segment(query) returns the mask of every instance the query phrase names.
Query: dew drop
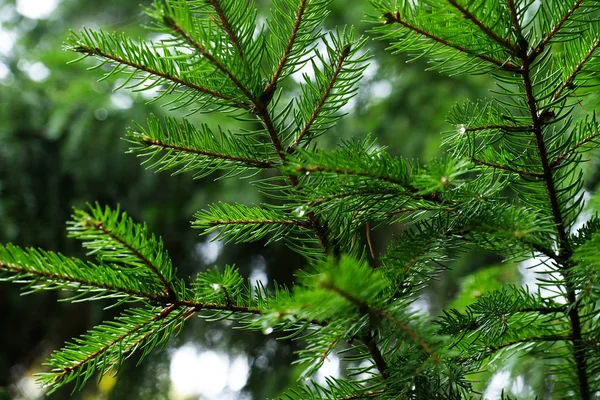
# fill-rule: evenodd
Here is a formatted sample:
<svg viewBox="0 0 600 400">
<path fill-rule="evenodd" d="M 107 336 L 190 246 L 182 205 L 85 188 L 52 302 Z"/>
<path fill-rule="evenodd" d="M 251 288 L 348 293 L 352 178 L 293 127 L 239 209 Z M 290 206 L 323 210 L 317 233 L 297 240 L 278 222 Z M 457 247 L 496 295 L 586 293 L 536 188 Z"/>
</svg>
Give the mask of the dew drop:
<svg viewBox="0 0 600 400">
<path fill-rule="evenodd" d="M 458 133 L 461 134 L 465 134 L 466 130 L 465 125 L 463 124 L 457 124 L 456 127 Z"/>
<path fill-rule="evenodd" d="M 304 206 L 298 206 L 293 212 L 294 215 L 298 217 L 303 217 L 306 213 L 306 207 Z"/>
<path fill-rule="evenodd" d="M 212 289 L 216 291 L 220 290 L 221 286 L 220 284 L 214 283 L 212 284 L 211 285 Z"/>
<path fill-rule="evenodd" d="M 265 328 L 262 331 L 263 334 L 268 335 L 272 333 L 273 332 L 273 328 L 269 327 Z"/>
<path fill-rule="evenodd" d="M 310 171 L 306 171 L 305 174 L 307 176 L 311 175 L 310 174 Z"/>
</svg>

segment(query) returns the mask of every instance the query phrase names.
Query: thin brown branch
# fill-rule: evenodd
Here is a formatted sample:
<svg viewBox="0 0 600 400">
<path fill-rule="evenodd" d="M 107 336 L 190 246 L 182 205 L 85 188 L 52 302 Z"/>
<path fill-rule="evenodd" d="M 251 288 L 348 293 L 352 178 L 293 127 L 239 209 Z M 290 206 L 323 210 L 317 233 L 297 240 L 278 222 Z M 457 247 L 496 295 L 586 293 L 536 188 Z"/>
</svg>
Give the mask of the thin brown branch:
<svg viewBox="0 0 600 400">
<path fill-rule="evenodd" d="M 313 111 L 310 117 L 298 135 L 295 141 L 287 147 L 288 152 L 293 151 L 294 147 L 299 145 L 305 135 L 309 133 L 310 129 L 320 113 L 322 108 L 325 104 L 342 70 L 345 61 L 350 53 L 350 47 L 345 47 L 336 65 L 332 76 L 319 102 Z"/>
<path fill-rule="evenodd" d="M 242 163 L 255 168 L 272 168 L 281 164 L 272 161 L 255 159 L 220 153 L 218 153 L 177 145 L 156 140 L 144 136 L 138 138 L 143 145 L 150 146 L 155 146 L 164 149 L 170 149 L 180 151 L 185 153 L 194 154 L 205 156 L 212 158 Z"/>
<path fill-rule="evenodd" d="M 55 273 L 48 271 L 42 271 L 24 267 L 25 266 L 6 263 L 0 261 L 0 272 L 4 270 L 16 274 L 25 275 L 28 277 L 34 277 L 43 279 L 50 282 L 56 282 L 81 285 L 85 287 L 104 290 L 114 292 L 122 293 L 126 295 L 149 300 L 156 302 L 167 302 L 171 299 L 160 294 L 148 292 L 138 292 L 127 287 L 123 287 L 76 277 L 64 274 Z"/>
<path fill-rule="evenodd" d="M 454 44 L 449 41 L 411 24 L 401 18 L 398 10 L 394 13 L 385 13 L 384 18 L 386 19 L 385 24 L 396 23 L 418 34 L 434 41 L 447 47 L 453 48 L 460 52 L 487 62 L 495 65 L 501 69 L 511 72 L 518 73 L 520 72 L 521 67 L 509 61 L 501 61 L 483 54 L 479 54 L 474 51 L 459 45 Z"/>
<path fill-rule="evenodd" d="M 296 168 L 295 171 L 299 173 L 310 173 L 314 172 L 333 173 L 340 175 L 351 175 L 371 178 L 402 186 L 412 198 L 420 200 L 425 200 L 439 203 L 443 203 L 439 196 L 439 194 L 435 192 L 430 194 L 419 194 L 420 190 L 404 181 L 385 175 L 375 175 L 367 171 L 358 171 L 350 169 L 332 168 L 323 167 L 316 165 L 310 165 L 306 166 L 301 166 Z"/>
<path fill-rule="evenodd" d="M 522 175 L 526 175 L 531 176 L 537 178 L 543 178 L 543 173 L 519 169 L 514 168 L 507 165 L 500 164 L 494 163 L 479 159 L 475 157 L 471 157 L 471 159 L 474 163 L 483 165 L 491 167 L 497 169 L 504 170 Z"/>
<path fill-rule="evenodd" d="M 166 80 L 178 85 L 186 87 L 221 100 L 235 101 L 239 105 L 245 108 L 249 108 L 248 104 L 238 100 L 235 100 L 230 96 L 183 79 L 179 77 L 170 75 L 160 71 L 149 68 L 145 65 L 133 63 L 128 60 L 121 58 L 115 56 L 104 52 L 98 48 L 93 48 L 85 47 L 80 51 L 88 54 L 92 54 L 112 61 L 119 64 L 124 65 L 137 70 L 145 72 L 149 74 Z"/>
<path fill-rule="evenodd" d="M 573 339 L 569 336 L 559 335 L 545 335 L 543 336 L 537 336 L 520 339 L 504 343 L 500 345 L 493 346 L 489 346 L 489 354 L 497 352 L 503 349 L 514 345 L 532 342 L 546 342 L 569 341 Z"/>
<path fill-rule="evenodd" d="M 570 272 L 571 265 L 569 261 L 572 255 L 572 248 L 569 239 L 568 228 L 564 221 L 559 202 L 556 186 L 553 175 L 553 170 L 549 162 L 546 145 L 543 134 L 544 121 L 540 117 L 536 98 L 533 89 L 533 84 L 531 76 L 531 66 L 536 58 L 529 58 L 527 51 L 528 46 L 526 40 L 522 39 L 525 44 L 520 50 L 519 57 L 522 61 L 523 65 L 521 74 L 525 90 L 525 94 L 537 147 L 537 151 L 542 165 L 543 177 L 548 195 L 552 215 L 558 239 L 558 255 L 556 259 L 562 271 L 565 281 L 566 297 L 569 308 L 568 315 L 571 328 L 571 334 L 570 338 L 573 343 L 573 356 L 578 379 L 579 393 L 582 400 L 589 400 L 591 396 L 587 367 L 586 351 L 582 337 L 582 327 L 576 295 L 576 288 L 571 279 Z M 516 15 L 516 7 L 513 0 L 507 0 L 512 12 Z M 513 20 L 514 28 L 517 32 L 522 31 L 517 21 Z"/>
<path fill-rule="evenodd" d="M 377 368 L 380 373 L 383 380 L 385 380 L 389 377 L 389 373 L 387 370 L 387 364 L 384 358 L 371 333 L 371 329 L 367 329 L 363 336 L 363 341 L 371 356 Z"/>
<path fill-rule="evenodd" d="M 569 309 L 566 305 L 561 305 L 563 306 L 545 307 L 538 307 L 540 306 L 532 307 L 524 307 L 517 310 L 515 311 L 518 312 L 522 312 L 526 313 L 531 312 L 535 312 L 540 314 L 544 314 L 563 313 Z"/>
<path fill-rule="evenodd" d="M 126 240 L 116 234 L 111 230 L 104 227 L 101 221 L 89 219 L 84 222 L 87 227 L 92 227 L 106 235 L 113 240 L 123 246 L 142 262 L 160 281 L 165 289 L 168 296 L 171 301 L 175 301 L 177 298 L 177 293 L 172 285 L 155 265 L 143 254 Z"/>
<path fill-rule="evenodd" d="M 510 125 L 486 125 L 488 126 L 471 127 L 465 128 L 464 132 L 475 132 L 485 130 L 500 130 L 508 132 L 523 132 L 532 131 L 532 127 L 529 125 L 518 126 Z"/>
<path fill-rule="evenodd" d="M 586 62 L 588 62 L 600 45 L 600 39 L 595 42 L 582 60 L 578 64 L 556 92 L 552 97 L 552 101 L 556 101 L 562 94 L 566 89 L 573 87 L 573 83 L 579 73 L 583 68 Z"/>
<path fill-rule="evenodd" d="M 228 37 L 235 48 L 238 55 L 244 64 L 248 72 L 250 69 L 248 63 L 244 55 L 239 38 L 222 9 L 219 0 L 207 0 L 212 6 L 220 21 L 221 27 L 225 32 Z"/>
<path fill-rule="evenodd" d="M 462 6 L 455 0 L 445 0 L 455 8 L 461 13 L 463 17 L 467 19 L 477 26 L 481 32 L 482 32 L 491 39 L 506 49 L 510 54 L 515 55 L 515 46 L 506 39 L 502 38 L 492 31 L 493 30 L 484 24 L 475 16 L 468 10 Z"/>
<path fill-rule="evenodd" d="M 151 318 L 150 318 L 142 324 L 136 326 L 119 336 L 113 339 L 97 350 L 91 353 L 71 366 L 66 366 L 62 368 L 62 373 L 54 375 L 54 381 L 59 381 L 63 379 L 68 375 L 76 371 L 84 366 L 89 362 L 107 351 L 114 346 L 121 346 L 121 354 L 127 354 L 138 347 L 142 343 L 151 335 L 154 333 L 154 330 L 148 332 L 125 348 L 124 348 L 119 344 L 132 335 L 155 322 L 166 318 L 178 308 L 174 303 L 164 308 L 160 313 L 158 313 Z M 193 310 L 188 310 L 189 313 L 193 313 Z"/>
<path fill-rule="evenodd" d="M 268 110 L 267 105 L 269 99 L 264 94 L 257 98 L 226 68 L 199 44 L 184 31 L 170 18 L 165 18 L 165 23 L 181 36 L 205 58 L 228 77 L 234 84 L 250 101 L 253 105 L 254 111 L 258 117 L 262 120 L 274 146 L 280 157 L 282 162 L 286 162 L 285 150 Z M 318 221 L 314 213 L 310 212 L 307 215 L 307 220 L 313 229 L 325 252 L 329 252 L 329 244 L 326 235 L 325 229 Z M 296 38 L 297 30 L 300 24 L 306 2 L 306 0 L 302 0 L 301 5 L 301 12 L 297 15 L 296 27 L 288 45 L 289 49 L 284 61 L 282 58 L 282 69 Z M 299 182 L 296 177 L 290 175 L 289 179 L 292 186 L 297 187 Z M 281 71 L 274 77 L 272 82 L 276 83 Z"/>
<path fill-rule="evenodd" d="M 521 26 L 519 19 L 517 7 L 514 0 L 507 0 L 507 4 L 510 14 L 512 27 L 517 37 L 517 46 L 514 47 L 515 51 L 514 55 L 518 57 L 523 54 L 527 53 L 529 45 L 523 34 Z"/>
<path fill-rule="evenodd" d="M 249 101 L 255 104 L 259 101 L 256 98 L 236 76 L 199 43 L 197 42 L 173 20 L 165 16 L 165 24 L 178 34 L 204 58 L 212 64 L 220 71 L 229 78 L 232 82 Z"/>
<path fill-rule="evenodd" d="M 405 324 L 386 312 L 378 308 L 370 306 L 365 302 L 355 297 L 338 287 L 332 282 L 325 281 L 320 283 L 322 287 L 339 295 L 356 306 L 361 314 L 368 315 L 378 315 L 383 318 L 386 319 L 398 327 L 414 340 L 418 345 L 422 347 L 425 352 L 429 354 L 435 362 L 439 364 L 441 361 L 437 355 L 429 345 L 414 331 Z"/>
<path fill-rule="evenodd" d="M 358 400 L 368 398 L 376 397 L 381 395 L 385 393 L 387 391 L 384 389 L 378 389 L 380 390 L 375 390 L 367 392 L 364 392 L 348 396 L 341 398 L 335 399 L 338 400 Z"/>
<path fill-rule="evenodd" d="M 250 219 L 246 220 L 213 220 L 208 222 L 208 225 L 212 226 L 229 225 L 251 225 L 255 224 L 264 225 L 291 225 L 303 228 L 310 228 L 311 224 L 307 221 L 291 220 L 255 220 Z"/>
<path fill-rule="evenodd" d="M 596 133 L 592 135 L 591 135 L 585 139 L 579 142 L 567 150 L 563 153 L 556 157 L 554 161 L 550 164 L 551 168 L 555 168 L 561 164 L 563 160 L 576 150 L 581 147 L 599 137 L 600 137 L 600 133 Z"/>
<path fill-rule="evenodd" d="M 392 195 L 396 195 L 401 194 L 396 190 L 361 190 L 355 191 L 342 192 L 321 198 L 313 200 L 307 204 L 309 207 L 313 207 L 318 206 L 324 203 L 353 196 L 369 196 Z"/>
<path fill-rule="evenodd" d="M 535 48 L 530 55 L 530 60 L 534 60 L 543 52 L 545 48 L 548 44 L 554 37 L 559 31 L 562 27 L 569 19 L 574 12 L 580 7 L 584 0 L 576 0 L 572 7 L 568 10 L 558 22 L 549 32 Z"/>
<path fill-rule="evenodd" d="M 264 94 L 268 94 L 271 98 L 276 88 L 277 84 L 293 48 L 307 5 L 307 0 L 301 0 L 299 6 L 288 42 L 284 50 L 283 54 L 273 75 L 270 81 L 263 91 Z"/>
<path fill-rule="evenodd" d="M 368 221 L 365 225 L 366 234 L 366 238 L 369 250 L 371 257 L 374 261 L 377 261 L 377 258 L 375 254 L 374 249 L 372 242 L 371 235 L 371 227 L 369 222 Z"/>
</svg>

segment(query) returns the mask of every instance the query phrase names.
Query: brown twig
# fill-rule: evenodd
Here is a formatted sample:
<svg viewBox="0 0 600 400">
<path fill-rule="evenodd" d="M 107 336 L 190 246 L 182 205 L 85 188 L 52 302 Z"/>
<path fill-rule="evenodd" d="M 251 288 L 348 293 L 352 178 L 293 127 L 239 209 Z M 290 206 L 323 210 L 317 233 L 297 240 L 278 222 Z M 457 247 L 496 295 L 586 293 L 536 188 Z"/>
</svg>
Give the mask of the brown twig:
<svg viewBox="0 0 600 400">
<path fill-rule="evenodd" d="M 313 111 L 310 117 L 298 135 L 295 141 L 287 147 L 288 152 L 292 151 L 294 147 L 300 144 L 304 136 L 308 134 L 311 127 L 315 121 L 330 94 L 343 67 L 344 62 L 350 54 L 350 48 L 346 47 L 343 51 L 336 65 L 332 76 L 319 102 Z"/>
<path fill-rule="evenodd" d="M 148 147 L 153 146 L 159 147 L 163 149 L 171 149 L 187 153 L 205 156 L 212 158 L 241 163 L 256 168 L 271 168 L 280 165 L 276 162 L 265 160 L 254 159 L 243 157 L 226 154 L 207 151 L 163 142 L 143 136 L 138 136 L 138 138 L 142 144 L 148 146 Z"/>
<path fill-rule="evenodd" d="M 506 49 L 510 54 L 515 55 L 515 46 L 506 39 L 502 38 L 492 31 L 493 30 L 484 24 L 468 10 L 462 6 L 454 0 L 445 0 L 455 8 L 461 13 L 463 17 L 469 20 L 478 27 L 480 31 L 481 31 L 491 39 Z"/>
<path fill-rule="evenodd" d="M 554 37 L 559 31 L 562 27 L 569 19 L 574 12 L 580 7 L 584 0 L 576 0 L 572 7 L 568 10 L 553 28 L 549 32 L 535 48 L 530 55 L 530 60 L 536 59 L 544 50 L 546 46 Z"/>
<path fill-rule="evenodd" d="M 424 30 L 405 21 L 400 16 L 399 10 L 394 13 L 385 13 L 384 16 L 386 20 L 385 23 L 388 24 L 394 22 L 420 35 L 430 39 L 445 46 L 453 48 L 458 51 L 487 62 L 493 64 L 502 69 L 510 72 L 519 73 L 520 69 L 520 66 L 516 65 L 510 61 L 501 61 L 483 54 L 479 54 L 474 51 L 459 45 L 454 44 L 449 41 Z"/>
</svg>

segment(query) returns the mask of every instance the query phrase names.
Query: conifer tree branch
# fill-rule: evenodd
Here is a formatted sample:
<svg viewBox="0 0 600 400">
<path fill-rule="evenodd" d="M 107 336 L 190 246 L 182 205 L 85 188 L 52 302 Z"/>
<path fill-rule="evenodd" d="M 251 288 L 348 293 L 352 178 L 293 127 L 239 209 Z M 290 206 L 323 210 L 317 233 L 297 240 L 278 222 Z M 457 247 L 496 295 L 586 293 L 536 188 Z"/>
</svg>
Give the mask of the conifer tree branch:
<svg viewBox="0 0 600 400">
<path fill-rule="evenodd" d="M 543 336 L 532 336 L 507 342 L 500 345 L 489 346 L 489 352 L 487 352 L 487 356 L 497 352 L 505 348 L 515 345 L 523 343 L 538 342 L 549 342 L 566 341 L 570 341 L 573 339 L 569 336 L 559 335 L 545 335 Z"/>
<path fill-rule="evenodd" d="M 256 98 L 249 90 L 235 75 L 204 48 L 201 44 L 197 42 L 186 32 L 171 18 L 167 16 L 163 16 L 164 23 L 180 36 L 203 57 L 216 67 L 220 71 L 231 80 L 231 81 L 251 103 L 256 104 L 257 100 Z"/>
<path fill-rule="evenodd" d="M 302 228 L 310 228 L 311 224 L 307 221 L 289 220 L 257 220 L 233 219 L 231 220 L 213 220 L 208 222 L 208 225 L 212 226 L 231 225 L 291 225 Z"/>
<path fill-rule="evenodd" d="M 315 207 L 328 202 L 354 196 L 384 195 L 391 195 L 398 194 L 398 191 L 392 190 L 374 190 L 364 189 L 366 190 L 351 191 L 338 193 L 310 201 L 307 205 L 309 207 Z"/>
<path fill-rule="evenodd" d="M 371 356 L 383 380 L 385 380 L 389 377 L 388 368 L 387 364 L 383 356 L 372 335 L 371 331 L 372 327 L 365 331 L 363 337 L 363 341 Z M 372 320 L 372 316 L 370 315 L 371 326 L 373 325 Z"/>
<path fill-rule="evenodd" d="M 268 132 L 272 142 L 283 164 L 287 163 L 287 158 L 285 150 L 276 128 L 272 120 L 266 104 L 263 100 L 260 100 L 255 103 L 257 113 L 259 117 L 263 122 Z M 328 254 L 330 250 L 330 246 L 326 231 L 322 224 L 318 220 L 318 219 L 312 211 L 307 213 L 306 218 L 310 224 L 325 253 Z M 300 182 L 296 176 L 292 175 L 287 176 L 292 187 L 297 188 Z"/>
<path fill-rule="evenodd" d="M 90 218 L 84 221 L 84 226 L 92 228 L 105 235 L 111 239 L 125 247 L 129 251 L 145 265 L 161 282 L 170 300 L 175 302 L 177 298 L 177 293 L 172 285 L 155 265 L 142 253 L 124 238 L 116 234 L 110 229 L 104 227 L 101 221 L 94 220 Z"/>
<path fill-rule="evenodd" d="M 40 270 L 21 265 L 0 261 L 0 272 L 6 271 L 19 276 L 21 280 L 31 277 L 42 279 L 48 282 L 64 283 L 81 285 L 91 289 L 99 289 L 112 292 L 121 293 L 130 296 L 142 299 L 146 299 L 154 302 L 165 303 L 170 301 L 170 299 L 161 294 L 149 292 L 141 292 L 125 286 L 110 284 L 107 282 L 101 282 L 97 280 L 86 279 L 72 275 L 58 273 L 47 270 Z"/>
<path fill-rule="evenodd" d="M 323 92 L 321 99 L 313 111 L 309 119 L 298 135 L 295 141 L 287 147 L 287 151 L 292 152 L 294 148 L 300 144 L 305 135 L 309 133 L 311 127 L 317 118 L 322 108 L 325 104 L 342 70 L 345 61 L 350 54 L 350 47 L 346 45 L 336 65 L 328 85 Z"/>
<path fill-rule="evenodd" d="M 384 389 L 378 389 L 380 390 L 375 390 L 367 392 L 360 393 L 353 395 L 348 396 L 341 398 L 335 399 L 338 400 L 358 400 L 368 398 L 376 397 L 381 395 L 385 393 L 387 391 Z"/>
<path fill-rule="evenodd" d="M 479 159 L 475 157 L 471 157 L 471 159 L 474 163 L 482 165 L 491 167 L 497 169 L 504 170 L 522 175 L 526 175 L 540 179 L 544 177 L 543 173 L 519 169 L 514 168 L 507 165 L 500 164 L 494 163 Z"/>
<path fill-rule="evenodd" d="M 465 128 L 464 132 L 475 132 L 485 130 L 499 130 L 509 132 L 517 132 L 532 131 L 532 127 L 529 125 L 518 126 L 510 125 L 485 125 L 487 126 L 482 126 Z"/>
<path fill-rule="evenodd" d="M 420 35 L 430 39 L 440 44 L 454 49 L 460 52 L 487 62 L 493 64 L 503 70 L 515 73 L 520 73 L 521 67 L 510 61 L 502 61 L 486 55 L 484 54 L 479 54 L 474 51 L 459 45 L 454 44 L 449 41 L 409 23 L 401 18 L 399 10 L 396 10 L 395 13 L 386 12 L 384 15 L 385 20 L 384 24 L 396 23 Z"/>
<path fill-rule="evenodd" d="M 149 147 L 154 146 L 163 149 L 170 149 L 179 151 L 190 154 L 195 154 L 228 161 L 238 162 L 254 168 L 274 168 L 281 164 L 272 161 L 255 159 L 227 154 L 217 153 L 188 147 L 165 142 L 149 138 L 150 137 L 142 137 L 140 140 L 143 144 Z"/>
<path fill-rule="evenodd" d="M 556 101 L 562 94 L 566 89 L 573 87 L 573 83 L 577 76 L 581 71 L 585 65 L 591 58 L 595 52 L 600 46 L 600 39 L 597 39 L 592 45 L 590 49 L 582 60 L 578 64 L 571 73 L 552 97 L 552 101 Z"/>
<path fill-rule="evenodd" d="M 236 49 L 238 55 L 244 64 L 245 68 L 249 71 L 249 66 L 241 47 L 240 40 L 237 34 L 231 25 L 222 8 L 219 0 L 206 0 L 213 8 L 221 23 L 222 28 Z"/>
<path fill-rule="evenodd" d="M 537 147 L 537 151 L 541 161 L 545 184 L 549 199 L 551 210 L 558 239 L 558 259 L 565 278 L 565 284 L 567 301 L 570 307 L 568 314 L 571 327 L 571 339 L 573 343 L 573 355 L 575 362 L 576 372 L 578 377 L 579 391 L 582 400 L 589 400 L 591 395 L 587 370 L 587 358 L 582 336 L 582 327 L 579 313 L 575 287 L 570 278 L 570 260 L 572 253 L 572 248 L 568 238 L 568 232 L 561 211 L 555 182 L 553 176 L 553 171 L 549 161 L 546 145 L 543 135 L 543 122 L 540 117 L 536 98 L 533 89 L 533 82 L 531 78 L 531 66 L 535 59 L 530 59 L 527 53 L 528 44 L 521 32 L 521 28 L 517 19 L 513 17 L 513 24 L 521 43 L 518 56 L 522 61 L 522 70 L 521 74 L 525 90 L 525 94 Z M 516 16 L 517 12 L 514 0 L 508 0 L 508 4 L 512 14 Z"/>
<path fill-rule="evenodd" d="M 275 71 L 270 81 L 263 91 L 263 95 L 270 99 L 275 91 L 280 77 L 287 62 L 295 42 L 306 8 L 308 0 L 301 0 L 299 6 L 292 29 L 290 37 Z"/>
<path fill-rule="evenodd" d="M 196 91 L 222 100 L 233 101 L 239 106 L 245 108 L 249 108 L 248 104 L 241 100 L 237 100 L 230 96 L 194 83 L 172 75 L 150 68 L 141 64 L 134 63 L 130 61 L 105 52 L 97 47 L 94 48 L 82 45 L 75 50 L 89 55 L 93 55 L 110 60 L 118 64 L 127 66 L 131 68 L 135 69 L 166 80 L 178 85 L 183 86 Z"/>
<path fill-rule="evenodd" d="M 503 47 L 508 50 L 508 52 L 514 56 L 516 55 L 515 50 L 515 46 L 506 39 L 503 38 L 494 33 L 490 28 L 483 23 L 475 16 L 468 10 L 462 6 L 455 0 L 445 0 L 455 8 L 461 13 L 463 17 L 467 19 L 477 26 L 483 33 L 491 39 L 496 42 Z"/>
<path fill-rule="evenodd" d="M 435 362 L 439 364 L 441 361 L 437 354 L 433 350 L 428 343 L 413 330 L 405 324 L 383 310 L 369 305 L 365 302 L 355 297 L 338 287 L 332 281 L 324 281 L 319 283 L 322 287 L 335 293 L 347 300 L 351 303 L 355 305 L 361 314 L 372 316 L 373 315 L 377 315 L 389 321 L 401 329 L 419 345 L 425 352 L 429 354 Z"/>
<path fill-rule="evenodd" d="M 582 4 L 584 0 L 576 0 L 572 7 L 568 10 L 558 22 L 548 33 L 542 40 L 535 48 L 531 53 L 529 57 L 531 61 L 532 60 L 536 59 L 544 50 L 546 46 L 554 37 L 558 33 L 562 27 L 569 19 L 572 15 Z"/>
<path fill-rule="evenodd" d="M 339 168 L 335 169 L 316 165 L 308 165 L 306 166 L 300 166 L 295 168 L 295 171 L 300 174 L 305 173 L 319 172 L 326 173 L 332 173 L 340 175 L 351 175 L 372 178 L 401 186 L 408 192 L 407 194 L 411 197 L 418 200 L 425 200 L 437 203 L 441 203 L 454 204 L 452 203 L 442 201 L 436 193 L 426 194 L 419 194 L 420 190 L 404 181 L 385 175 L 376 175 L 366 171 L 358 171 L 350 169 L 345 169 Z"/>
<path fill-rule="evenodd" d="M 600 133 L 595 133 L 580 141 L 556 157 L 550 164 L 551 168 L 555 168 L 559 166 L 564 160 L 566 158 L 575 151 L 579 148 L 599 137 L 600 137 Z"/>
<path fill-rule="evenodd" d="M 70 366 L 66 366 L 62 367 L 62 372 L 53 375 L 53 381 L 58 382 L 62 380 L 70 374 L 77 373 L 80 368 L 85 368 L 88 363 L 105 353 L 114 346 L 119 346 L 122 355 L 128 354 L 136 349 L 142 343 L 155 333 L 153 329 L 123 348 L 121 342 L 157 321 L 166 319 L 169 315 L 179 309 L 175 304 L 171 304 L 155 315 L 141 324 L 134 326 L 123 334 L 114 338 L 95 351 L 87 355 L 77 362 Z M 193 315 L 194 310 L 187 310 L 184 314 L 186 319 Z"/>
</svg>

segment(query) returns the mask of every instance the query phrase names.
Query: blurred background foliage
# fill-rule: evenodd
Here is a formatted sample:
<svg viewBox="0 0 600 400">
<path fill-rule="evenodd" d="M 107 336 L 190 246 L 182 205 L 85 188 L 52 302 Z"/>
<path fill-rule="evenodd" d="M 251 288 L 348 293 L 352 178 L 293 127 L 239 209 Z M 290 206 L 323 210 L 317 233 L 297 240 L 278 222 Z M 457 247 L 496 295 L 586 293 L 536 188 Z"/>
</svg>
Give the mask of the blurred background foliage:
<svg viewBox="0 0 600 400">
<path fill-rule="evenodd" d="M 61 50 L 61 43 L 69 30 L 86 26 L 152 38 L 152 34 L 139 27 L 145 21 L 137 0 L 106 0 L 99 2 L 78 0 L 0 1 L 0 241 L 58 251 L 75 256 L 85 256 L 75 242 L 66 239 L 65 224 L 73 206 L 83 207 L 87 201 L 117 206 L 139 221 L 146 221 L 153 232 L 162 236 L 181 276 L 189 276 L 213 266 L 235 263 L 249 279 L 289 284 L 303 260 L 279 243 L 265 248 L 262 243 L 224 246 L 197 235 L 189 226 L 192 213 L 215 201 L 251 203 L 263 201 L 253 186 L 235 179 L 193 181 L 189 175 L 172 176 L 147 172 L 134 156 L 124 154 L 128 145 L 121 139 L 133 120 L 143 123 L 149 113 L 165 113 L 158 103 L 148 104 L 148 93 L 113 92 L 116 81 L 100 81 L 103 70 L 85 71 L 93 63 L 66 64 L 76 56 Z M 139 367 L 130 359 L 117 379 L 107 377 L 75 394 L 62 390 L 53 398 L 98 399 L 261 399 L 277 396 L 284 388 L 294 384 L 299 370 L 293 366 L 295 342 L 264 334 L 233 330 L 228 322 L 208 323 L 196 318 L 163 352 L 156 352 Z M 450 78 L 427 70 L 425 59 L 407 64 L 405 57 L 386 53 L 384 43 L 371 41 L 369 47 L 374 57 L 356 98 L 345 108 L 348 114 L 331 132 L 319 139 L 322 146 L 331 148 L 341 139 L 360 138 L 369 134 L 393 154 L 426 161 L 440 155 L 441 131 L 455 128 L 444 121 L 453 103 L 490 96 L 491 80 L 488 76 Z M 61 293 L 47 293 L 21 297 L 17 285 L 1 284 L 0 297 L 0 398 L 34 399 L 42 396 L 32 377 L 50 351 L 104 319 L 114 316 L 119 310 L 103 310 L 104 303 L 59 303 Z M 506 284 L 522 284 L 517 264 L 504 263 L 496 254 L 474 250 L 461 255 L 416 304 L 435 315 L 448 304 L 463 309 L 473 297 Z M 368 2 L 335 1 L 325 29 L 353 23 L 363 35 L 368 29 L 364 16 L 371 11 Z M 375 229 L 372 236 L 376 251 L 383 251 L 393 234 L 403 231 L 400 225 L 391 230 Z M 326 363 L 322 374 L 340 373 L 339 358 Z M 212 124 L 221 119 L 218 115 L 196 114 L 192 119 Z M 262 12 L 268 11 L 269 0 L 257 1 Z"/>
</svg>

